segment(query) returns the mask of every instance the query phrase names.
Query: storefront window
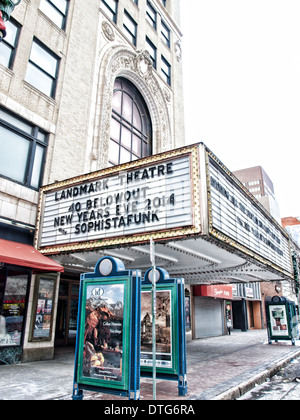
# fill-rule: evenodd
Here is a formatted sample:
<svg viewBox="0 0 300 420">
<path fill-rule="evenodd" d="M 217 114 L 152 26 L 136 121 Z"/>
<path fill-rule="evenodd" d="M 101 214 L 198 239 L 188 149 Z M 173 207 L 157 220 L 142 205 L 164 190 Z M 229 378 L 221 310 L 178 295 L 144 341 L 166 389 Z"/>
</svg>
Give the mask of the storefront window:
<svg viewBox="0 0 300 420">
<path fill-rule="evenodd" d="M 28 275 L 3 268 L 1 271 L 0 280 L 0 347 L 7 346 L 17 346 L 21 345 L 22 334 L 25 317 L 25 308 L 28 283 Z"/>
</svg>

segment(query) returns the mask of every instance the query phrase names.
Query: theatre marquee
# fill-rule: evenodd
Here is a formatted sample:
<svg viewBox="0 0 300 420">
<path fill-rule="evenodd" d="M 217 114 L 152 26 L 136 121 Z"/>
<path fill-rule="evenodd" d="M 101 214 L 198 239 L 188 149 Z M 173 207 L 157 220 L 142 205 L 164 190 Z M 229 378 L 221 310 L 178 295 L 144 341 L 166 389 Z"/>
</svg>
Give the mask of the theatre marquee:
<svg viewBox="0 0 300 420">
<path fill-rule="evenodd" d="M 198 151 L 197 147 L 188 147 L 115 167 L 47 186 L 41 189 L 39 208 L 37 246 L 43 253 L 52 253 L 73 250 L 83 250 L 115 245 L 124 245 L 147 242 L 151 236 L 155 239 L 175 238 L 200 232 L 200 210 L 197 198 L 199 194 Z"/>
<path fill-rule="evenodd" d="M 195 249 L 191 254 L 196 258 L 201 258 L 206 252 L 204 242 L 214 243 L 213 254 L 209 260 L 213 262 L 220 261 L 220 249 L 224 249 L 256 266 L 257 273 L 266 271 L 292 279 L 293 275 L 289 238 L 287 234 L 255 198 L 203 143 L 199 143 L 136 161 L 102 170 L 43 187 L 40 194 L 35 246 L 43 253 L 47 255 L 98 250 L 112 248 L 127 248 L 132 246 L 149 244 L 150 238 L 157 242 L 168 244 L 174 250 L 182 251 L 182 245 L 173 243 L 175 239 L 185 241 L 192 238 L 196 240 Z M 177 254 L 169 257 L 181 264 L 181 256 Z M 261 278 L 253 272 L 251 279 Z M 202 276 L 210 276 L 199 269 Z"/>
<path fill-rule="evenodd" d="M 254 197 L 215 156 L 207 148 L 206 150 L 207 185 L 209 217 L 209 234 L 253 257 L 257 260 L 288 275 L 290 278 L 292 271 L 290 248 L 288 235 L 283 229 L 271 216 Z"/>
</svg>

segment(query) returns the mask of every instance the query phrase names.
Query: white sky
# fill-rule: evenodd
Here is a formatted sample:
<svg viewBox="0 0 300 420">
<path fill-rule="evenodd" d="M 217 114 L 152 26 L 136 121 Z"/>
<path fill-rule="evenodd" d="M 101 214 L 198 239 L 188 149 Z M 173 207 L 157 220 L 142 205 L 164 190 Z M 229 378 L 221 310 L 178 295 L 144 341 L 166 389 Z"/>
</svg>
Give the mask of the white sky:
<svg viewBox="0 0 300 420">
<path fill-rule="evenodd" d="M 263 167 L 274 183 L 276 199 L 280 207 L 281 217 L 292 216 L 300 216 L 300 77 L 300 0 L 181 0 L 181 27 L 183 34 L 183 56 L 186 134 L 187 144 L 203 141 L 212 151 L 231 171 L 259 165 Z"/>
</svg>

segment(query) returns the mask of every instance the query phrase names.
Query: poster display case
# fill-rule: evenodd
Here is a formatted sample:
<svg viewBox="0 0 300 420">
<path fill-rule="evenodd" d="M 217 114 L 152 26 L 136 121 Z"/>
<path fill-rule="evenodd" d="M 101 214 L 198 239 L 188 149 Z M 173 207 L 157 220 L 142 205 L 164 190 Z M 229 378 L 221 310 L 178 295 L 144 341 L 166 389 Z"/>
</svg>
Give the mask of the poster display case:
<svg viewBox="0 0 300 420">
<path fill-rule="evenodd" d="M 139 271 L 134 272 L 126 270 L 123 264 L 120 260 L 110 257 L 105 257 L 97 263 L 94 273 L 82 275 L 79 300 L 79 308 L 75 362 L 73 399 L 83 399 L 83 390 L 89 390 L 125 396 L 134 399 L 139 399 L 140 375 L 140 368 L 139 364 L 140 356 L 140 312 L 141 280 Z"/>
<path fill-rule="evenodd" d="M 158 280 L 156 284 L 156 313 L 155 320 L 156 342 L 156 375 L 158 379 L 178 380 L 178 387 L 179 395 L 183 396 L 187 395 L 186 338 L 185 328 L 186 313 L 184 279 L 171 279 L 167 271 L 160 268 L 156 268 Z M 152 325 L 153 321 L 151 311 L 151 278 L 152 268 L 146 272 L 142 285 L 141 312 L 141 376 L 152 377 L 153 365 L 152 340 Z"/>
<path fill-rule="evenodd" d="M 176 367 L 178 363 L 178 350 L 176 347 L 177 338 L 176 317 L 176 303 L 175 298 L 176 290 L 176 285 L 157 285 L 156 298 L 156 315 L 155 319 L 156 333 L 156 367 L 159 372 L 169 374 L 176 374 Z M 151 304 L 152 300 L 151 291 L 151 287 L 143 286 L 142 290 L 141 309 L 141 367 L 145 370 L 152 370 L 153 365 L 152 342 L 152 326 L 153 320 L 151 310 Z"/>
<path fill-rule="evenodd" d="M 272 344 L 272 340 L 276 341 L 281 340 L 291 340 L 293 345 L 295 345 L 295 341 L 299 334 L 298 327 L 298 316 L 296 310 L 296 306 L 294 302 L 290 301 L 283 297 L 278 296 L 274 296 L 271 300 L 266 302 L 266 311 L 268 328 L 268 332 L 269 344 Z"/>
</svg>

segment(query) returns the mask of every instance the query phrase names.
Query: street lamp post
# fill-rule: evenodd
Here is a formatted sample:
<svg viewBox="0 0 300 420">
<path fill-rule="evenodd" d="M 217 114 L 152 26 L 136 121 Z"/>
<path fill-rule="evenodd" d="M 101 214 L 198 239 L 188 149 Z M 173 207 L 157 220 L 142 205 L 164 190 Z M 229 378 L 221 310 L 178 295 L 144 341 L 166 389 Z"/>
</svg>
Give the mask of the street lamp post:
<svg viewBox="0 0 300 420">
<path fill-rule="evenodd" d="M 6 35 L 6 27 L 2 17 L 2 13 L 0 9 L 0 43 L 2 40 Z"/>
<path fill-rule="evenodd" d="M 8 20 L 9 20 L 10 16 L 14 9 L 21 1 L 21 0 L 14 1 L 12 0 L 0 0 L 0 43 L 2 40 L 6 35 L 6 27 L 4 22 Z"/>
</svg>

